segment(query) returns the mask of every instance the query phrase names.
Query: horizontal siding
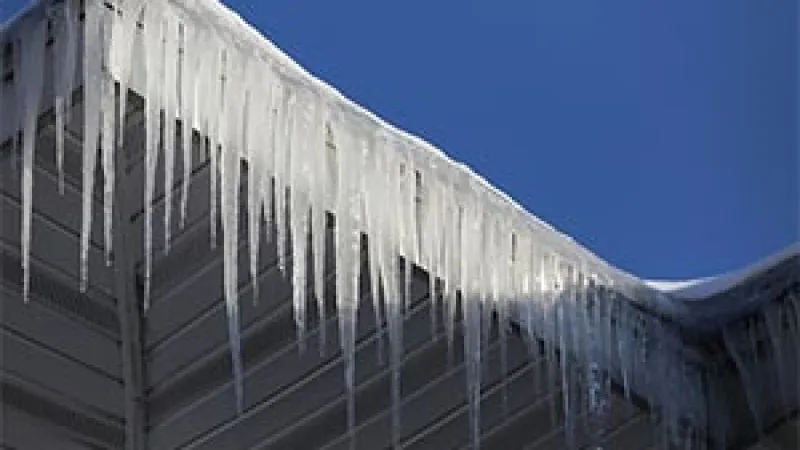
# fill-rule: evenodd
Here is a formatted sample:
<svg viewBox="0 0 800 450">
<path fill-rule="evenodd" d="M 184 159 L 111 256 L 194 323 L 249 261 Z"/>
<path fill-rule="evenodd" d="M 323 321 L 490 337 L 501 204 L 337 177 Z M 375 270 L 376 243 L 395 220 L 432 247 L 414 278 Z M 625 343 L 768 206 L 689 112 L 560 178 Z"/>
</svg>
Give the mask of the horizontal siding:
<svg viewBox="0 0 800 450">
<path fill-rule="evenodd" d="M 52 307 L 35 297 L 25 305 L 19 293 L 3 286 L 0 291 L 4 300 L 3 309 L 2 327 L 12 333 L 17 335 L 34 337 L 39 344 L 60 354 L 80 362 L 89 368 L 121 383 L 121 360 L 119 352 L 119 342 L 105 334 L 86 326 L 85 321 L 77 320 Z"/>
<path fill-rule="evenodd" d="M 82 362 L 49 348 L 34 340 L 34 337 L 17 334 L 5 329 L 0 329 L 0 338 L 4 355 L 2 365 L 3 371 L 65 395 L 101 412 L 121 418 L 124 414 L 122 408 L 122 383 L 88 367 Z M 41 329 L 41 333 L 47 332 Z"/>
<path fill-rule="evenodd" d="M 97 172 L 90 239 L 89 268 L 89 285 L 85 294 L 79 291 L 82 169 L 80 108 L 76 106 L 66 132 L 64 162 L 65 189 L 62 195 L 59 191 L 55 152 L 53 116 L 43 101 L 36 146 L 32 198 L 33 209 L 31 233 L 30 301 L 26 304 L 22 299 L 21 238 L 21 165 L 19 151 L 8 144 L 0 149 L 0 322 L 0 381 L 2 416 L 0 439 L 2 447 L 23 450 L 56 449 L 118 449 L 124 446 L 123 375 L 120 349 L 121 333 L 115 297 L 114 268 L 106 266 L 103 253 L 102 230 L 102 176 Z"/>
<path fill-rule="evenodd" d="M 80 246 L 79 231 L 69 227 L 60 220 L 60 215 L 74 215 L 75 211 L 64 209 L 61 214 L 54 217 L 47 217 L 37 213 L 32 219 L 31 228 L 31 242 L 30 255 L 32 260 L 46 261 L 47 265 L 53 267 L 73 280 L 74 286 L 78 286 L 80 277 Z M 16 199 L 5 196 L 0 196 L 0 220 L 2 220 L 2 243 L 10 247 L 21 248 L 21 206 Z M 105 258 L 102 250 L 90 245 L 89 252 L 89 276 L 92 281 L 92 288 L 100 291 L 109 297 L 113 297 L 114 289 L 113 269 L 105 265 Z"/>
<path fill-rule="evenodd" d="M 80 437 L 66 429 L 59 429 L 49 426 L 46 422 L 12 408 L 3 406 L 2 410 L 3 424 L 3 431 L 0 435 L 0 442 L 13 449 L 48 449 L 71 450 L 90 450 L 97 447 L 82 441 Z"/>
<path fill-rule="evenodd" d="M 0 385 L 0 395 L 2 395 L 2 407 L 11 414 L 16 413 L 34 417 L 41 422 L 41 431 L 46 434 L 48 430 L 65 431 L 74 439 L 92 443 L 93 448 L 106 448 L 117 449 L 123 446 L 124 440 L 123 421 L 118 417 L 114 417 L 91 408 L 81 401 L 66 396 L 46 386 L 39 385 L 10 373 L 4 373 Z M 44 447 L 33 447 L 37 450 Z"/>
</svg>

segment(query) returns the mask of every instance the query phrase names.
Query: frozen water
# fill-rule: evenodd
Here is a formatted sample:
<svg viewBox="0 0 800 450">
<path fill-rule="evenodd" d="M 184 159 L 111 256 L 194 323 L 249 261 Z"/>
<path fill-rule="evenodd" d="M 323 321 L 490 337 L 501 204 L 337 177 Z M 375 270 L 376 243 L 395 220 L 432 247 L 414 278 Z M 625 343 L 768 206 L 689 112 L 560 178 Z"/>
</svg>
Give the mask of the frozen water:
<svg viewBox="0 0 800 450">
<path fill-rule="evenodd" d="M 29 261 L 31 234 L 33 166 L 39 111 L 43 87 L 43 78 L 45 66 L 45 43 L 46 29 L 44 21 L 39 21 L 32 27 L 30 39 L 21 41 L 20 79 L 26 80 L 26 84 L 22 87 L 23 94 L 20 98 L 22 102 L 21 109 L 24 115 L 22 132 L 23 136 L 22 195 L 22 262 L 24 277 L 23 298 L 27 303 L 30 289 Z"/>
<path fill-rule="evenodd" d="M 618 376 L 628 397 L 633 389 L 663 414 L 662 434 L 667 442 L 675 442 L 684 417 L 702 417 L 699 384 L 687 369 L 677 338 L 629 302 L 654 303 L 663 299 L 708 297 L 745 279 L 767 266 L 703 281 L 678 284 L 643 282 L 612 267 L 527 212 L 464 166 L 456 163 L 428 143 L 394 128 L 310 75 L 214 0 L 113 1 L 114 12 L 87 1 L 82 82 L 98 89 L 86 89 L 84 99 L 82 224 L 80 256 L 82 289 L 86 288 L 94 186 L 99 152 L 103 179 L 104 237 L 110 261 L 116 151 L 121 150 L 128 86 L 145 97 L 144 256 L 145 310 L 150 302 L 156 172 L 163 153 L 164 249 L 169 250 L 176 152 L 182 152 L 179 224 L 185 226 L 194 141 L 208 152 L 210 171 L 210 235 L 212 248 L 217 242 L 218 222 L 222 223 L 223 280 L 237 409 L 244 410 L 243 363 L 240 352 L 238 260 L 240 220 L 247 220 L 249 273 L 254 301 L 258 298 L 258 259 L 262 232 L 275 237 L 279 267 L 291 279 L 294 316 L 301 346 L 309 320 L 308 301 L 313 292 L 320 323 L 321 350 L 325 349 L 326 295 L 335 300 L 347 398 L 347 424 L 352 434 L 355 424 L 355 349 L 357 312 L 362 294 L 370 296 L 376 324 L 385 323 L 391 379 L 392 441 L 399 446 L 404 313 L 414 299 L 411 276 L 416 266 L 428 270 L 431 333 L 436 340 L 439 311 L 451 356 L 457 321 L 462 320 L 472 445 L 480 445 L 482 377 L 493 322 L 497 321 L 501 371 L 507 372 L 507 323 L 515 319 L 537 348 L 542 341 L 550 390 L 562 389 L 568 443 L 577 444 L 575 432 L 581 412 L 589 411 L 595 445 L 601 446 L 611 376 Z M 2 105 L 14 98 L 13 124 L 23 129 L 23 261 L 27 299 L 33 166 L 37 120 L 43 87 L 45 21 L 28 14 L 29 34 L 15 68 L 26 83 L 12 91 L 3 87 Z M 79 26 L 72 2 L 65 2 L 60 26 L 55 27 L 61 72 L 56 79 L 54 103 L 57 165 L 62 171 L 64 141 L 73 92 Z M 779 367 L 793 360 L 781 343 L 798 333 L 777 326 L 797 311 L 796 307 L 768 315 L 770 341 Z M 740 341 L 736 334 L 725 337 L 743 375 L 753 371 Z M 334 291 L 326 294 L 326 260 L 334 261 Z M 247 167 L 245 208 L 240 203 L 241 167 Z M 327 242 L 329 213 L 334 213 L 332 242 Z M 383 337 L 378 330 L 378 357 L 382 359 Z M 120 86 L 120 102 L 115 104 L 115 82 Z M 133 51 L 142 51 L 143 60 L 133 60 Z M 501 393 L 504 409 L 509 400 L 505 390 Z M 795 245 L 782 258 L 799 253 Z"/>
<path fill-rule="evenodd" d="M 93 197 L 98 148 L 100 121 L 100 113 L 102 106 L 102 89 L 87 89 L 84 95 L 84 125 L 83 158 L 82 213 L 80 272 L 80 287 L 82 292 L 86 290 L 88 277 L 88 254 L 92 215 Z M 85 85 L 101 86 L 103 82 L 103 73 L 102 69 L 104 48 L 102 37 L 102 11 L 97 4 L 90 2 L 86 6 L 85 11 L 84 62 L 83 81 Z"/>
</svg>

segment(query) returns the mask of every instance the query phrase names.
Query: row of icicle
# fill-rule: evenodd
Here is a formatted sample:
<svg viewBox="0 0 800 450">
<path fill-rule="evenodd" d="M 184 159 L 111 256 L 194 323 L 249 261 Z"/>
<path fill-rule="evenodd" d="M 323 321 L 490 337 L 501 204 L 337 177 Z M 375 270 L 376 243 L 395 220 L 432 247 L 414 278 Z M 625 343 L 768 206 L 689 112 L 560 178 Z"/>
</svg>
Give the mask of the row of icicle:
<svg viewBox="0 0 800 450">
<path fill-rule="evenodd" d="M 335 296 L 348 399 L 348 428 L 354 431 L 354 360 L 360 276 L 369 276 L 377 323 L 386 322 L 390 350 L 393 445 L 400 445 L 400 375 L 404 310 L 411 300 L 411 265 L 423 267 L 429 274 L 431 294 L 441 296 L 447 340 L 452 346 L 458 303 L 462 308 L 472 444 L 477 447 L 480 439 L 481 370 L 492 313 L 502 325 L 516 318 L 531 339 L 543 340 L 551 380 L 562 387 L 568 441 L 575 444 L 575 422 L 583 406 L 588 408 L 595 443 L 604 441 L 604 418 L 608 413 L 611 377 L 621 379 L 626 396 L 633 388 L 660 412 L 664 443 L 692 438 L 699 448 L 704 441 L 680 425 L 684 419 L 705 425 L 699 377 L 681 356 L 679 338 L 618 294 L 631 292 L 631 281 L 501 196 L 467 170 L 357 109 L 290 68 L 269 44 L 252 45 L 252 38 L 220 26 L 221 18 L 201 14 L 215 9 L 210 3 L 127 0 L 105 8 L 101 2 L 87 1 L 82 26 L 76 1 L 53 2 L 25 17 L 25 38 L 15 42 L 15 88 L 3 87 L 0 105 L 14 104 L 7 117 L 0 109 L 0 123 L 22 131 L 22 257 L 25 300 L 28 296 L 32 179 L 37 119 L 41 106 L 54 108 L 59 185 L 63 187 L 64 126 L 68 124 L 82 40 L 84 97 L 82 222 L 80 288 L 87 289 L 87 262 L 98 152 L 103 180 L 104 235 L 107 263 L 111 265 L 115 154 L 123 145 L 128 88 L 138 91 L 145 100 L 145 270 L 144 310 L 150 305 L 153 207 L 158 159 L 164 158 L 165 250 L 169 247 L 176 151 L 182 152 L 179 223 L 185 223 L 194 131 L 210 157 L 211 243 L 216 242 L 216 221 L 221 217 L 224 266 L 224 290 L 238 412 L 245 409 L 239 332 L 238 281 L 239 204 L 246 203 L 250 277 L 257 298 L 258 252 L 262 230 L 277 230 L 279 266 L 292 278 L 294 315 L 301 347 L 307 322 L 306 297 L 316 298 L 321 322 L 325 320 L 324 289 L 326 212 L 334 213 Z M 53 98 L 43 98 L 47 32 L 53 34 Z M 246 199 L 239 199 L 242 159 L 247 162 Z M 367 274 L 362 271 L 362 233 L 366 234 Z M 583 398 L 572 389 L 579 378 L 586 386 Z M 505 347 L 506 326 L 499 326 L 500 342 Z"/>
</svg>

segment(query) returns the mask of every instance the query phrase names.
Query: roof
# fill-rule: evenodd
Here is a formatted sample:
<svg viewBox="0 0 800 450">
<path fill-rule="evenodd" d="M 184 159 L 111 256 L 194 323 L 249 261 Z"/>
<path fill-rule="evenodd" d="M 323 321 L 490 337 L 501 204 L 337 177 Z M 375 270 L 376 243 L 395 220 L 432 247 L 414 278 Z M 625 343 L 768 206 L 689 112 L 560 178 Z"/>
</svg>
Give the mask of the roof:
<svg viewBox="0 0 800 450">
<path fill-rule="evenodd" d="M 648 285 L 677 299 L 686 300 L 703 300 L 729 290 L 749 280 L 757 277 L 784 262 L 797 257 L 800 253 L 800 242 L 796 242 L 778 252 L 740 269 L 714 276 L 696 279 L 684 280 L 646 280 Z"/>
</svg>

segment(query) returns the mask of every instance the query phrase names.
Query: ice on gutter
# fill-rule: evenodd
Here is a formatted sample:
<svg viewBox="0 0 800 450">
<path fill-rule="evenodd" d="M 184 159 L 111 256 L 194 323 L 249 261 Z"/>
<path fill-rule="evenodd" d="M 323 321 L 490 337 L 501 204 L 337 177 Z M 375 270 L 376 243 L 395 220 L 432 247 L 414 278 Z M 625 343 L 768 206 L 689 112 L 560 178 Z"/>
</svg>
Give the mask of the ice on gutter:
<svg viewBox="0 0 800 450">
<path fill-rule="evenodd" d="M 649 286 L 677 299 L 686 300 L 702 300 L 727 291 L 753 278 L 785 261 L 800 255 L 800 242 L 796 242 L 782 250 L 744 268 L 715 276 L 689 280 L 649 280 L 644 282 Z"/>
<path fill-rule="evenodd" d="M 334 212 L 335 293 L 348 399 L 348 426 L 355 429 L 354 375 L 355 335 L 360 275 L 372 277 L 372 299 L 387 322 L 392 378 L 392 436 L 396 445 L 400 438 L 400 370 L 404 311 L 411 300 L 410 277 L 412 264 L 428 270 L 431 294 L 442 299 L 448 342 L 453 342 L 457 306 L 462 308 L 472 444 L 479 445 L 482 364 L 494 313 L 502 325 L 514 317 L 530 339 L 544 342 L 551 386 L 562 385 L 568 436 L 574 439 L 576 418 L 587 409 L 597 427 L 592 434 L 601 445 L 612 376 L 622 380 L 626 393 L 637 391 L 659 415 L 664 443 L 684 443 L 706 425 L 699 376 L 685 360 L 679 336 L 641 308 L 670 308 L 668 297 L 607 263 L 528 212 L 462 164 L 456 163 L 429 143 L 393 127 L 308 73 L 231 11 L 213 0 L 86 1 L 85 21 L 78 22 L 78 0 L 42 1 L 0 32 L 0 42 L 14 42 L 14 83 L 2 83 L 0 94 L 2 137 L 23 129 L 23 223 L 30 224 L 32 165 L 37 125 L 30 112 L 40 110 L 45 47 L 40 38 L 45 19 L 53 21 L 54 40 L 60 51 L 53 53 L 55 99 L 45 98 L 43 104 L 55 103 L 57 136 L 62 136 L 72 90 L 79 84 L 67 68 L 76 67 L 78 41 L 68 30 L 83 32 L 82 84 L 93 88 L 84 90 L 83 221 L 81 236 L 81 287 L 86 288 L 88 236 L 93 205 L 92 186 L 103 182 L 106 249 L 109 255 L 113 206 L 114 154 L 121 149 L 126 95 L 115 101 L 115 84 L 132 89 L 145 99 L 145 306 L 149 303 L 153 239 L 164 237 L 167 251 L 169 236 L 152 236 L 155 183 L 172 192 L 172 177 L 155 180 L 159 161 L 171 168 L 177 151 L 190 154 L 188 135 L 197 130 L 210 162 L 212 243 L 221 217 L 224 266 L 223 281 L 238 411 L 248 408 L 240 350 L 237 275 L 239 221 L 247 221 L 251 277 L 255 271 L 261 232 L 275 233 L 280 267 L 292 281 L 294 315 L 301 344 L 307 322 L 306 298 L 314 298 L 323 310 L 326 213 Z M 163 219 L 167 225 L 183 224 L 184 206 L 173 215 L 167 200 Z M 240 199 L 240 159 L 247 163 L 246 199 Z M 367 234 L 367 267 L 362 270 L 362 234 Z M 28 246 L 23 245 L 24 277 L 28 278 Z M 186 205 L 187 177 L 182 178 L 181 205 Z M 575 380 L 588 380 L 577 394 Z M 246 217 L 238 216 L 241 203 L 246 204 Z M 98 163 L 102 179 L 93 179 Z M 23 243 L 31 237 L 25 225 Z"/>
</svg>

